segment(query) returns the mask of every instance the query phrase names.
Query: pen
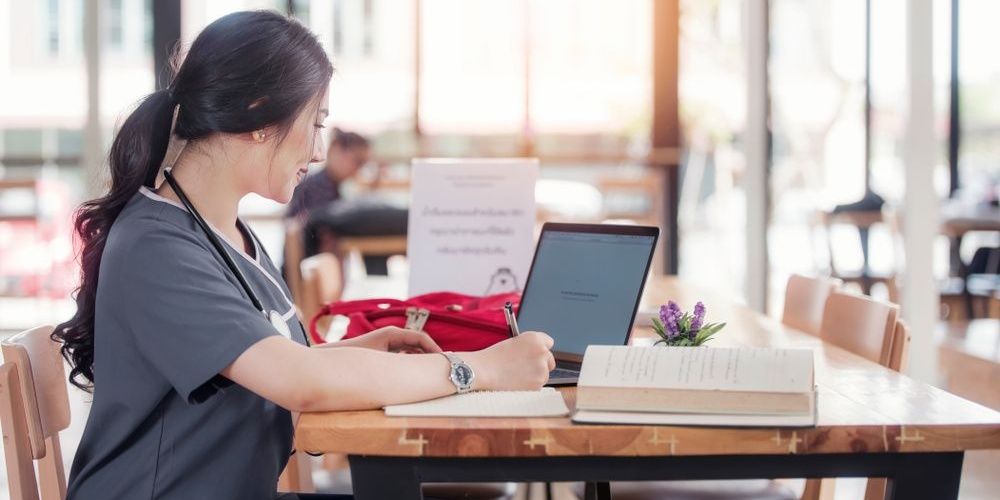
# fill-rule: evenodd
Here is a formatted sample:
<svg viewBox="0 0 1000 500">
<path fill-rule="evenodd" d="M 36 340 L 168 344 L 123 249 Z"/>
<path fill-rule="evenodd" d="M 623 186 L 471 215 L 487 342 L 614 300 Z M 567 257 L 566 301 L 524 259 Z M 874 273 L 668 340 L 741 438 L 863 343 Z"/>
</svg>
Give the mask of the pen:
<svg viewBox="0 0 1000 500">
<path fill-rule="evenodd" d="M 517 323 L 516 317 L 512 309 L 512 303 L 509 301 L 505 303 L 504 310 L 504 315 L 512 337 L 516 337 L 520 334 L 519 329 Z"/>
</svg>

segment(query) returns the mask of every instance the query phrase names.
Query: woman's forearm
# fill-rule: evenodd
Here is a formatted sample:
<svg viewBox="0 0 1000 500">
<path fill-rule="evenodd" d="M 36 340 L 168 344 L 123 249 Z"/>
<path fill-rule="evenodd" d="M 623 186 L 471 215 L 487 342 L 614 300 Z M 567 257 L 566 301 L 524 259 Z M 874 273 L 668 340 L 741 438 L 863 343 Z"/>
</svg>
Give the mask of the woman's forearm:
<svg viewBox="0 0 1000 500">
<path fill-rule="evenodd" d="M 441 354 L 398 354 L 356 347 L 343 347 L 336 349 L 314 349 L 309 361 L 301 366 L 299 377 L 310 379 L 308 392 L 303 399 L 303 411 L 356 410 L 378 408 L 387 405 L 431 399 L 455 393 L 455 387 L 449 378 L 450 363 Z M 476 357 L 476 352 L 461 355 L 471 364 Z M 475 383 L 474 388 L 482 387 L 481 383 Z"/>
<path fill-rule="evenodd" d="M 259 341 L 249 348 L 220 373 L 224 376 L 259 395 L 287 409 L 299 412 L 374 409 L 387 405 L 431 399 L 455 393 L 455 388 L 449 377 L 450 363 L 442 354 L 398 354 L 372 349 L 353 347 L 323 349 L 309 348 L 276 335 Z M 481 351 L 458 354 L 476 373 L 471 387 L 476 390 L 536 390 L 543 385 L 555 363 L 550 352 L 552 341 L 550 337 L 536 332 L 525 332 L 519 337 L 502 342 Z"/>
</svg>

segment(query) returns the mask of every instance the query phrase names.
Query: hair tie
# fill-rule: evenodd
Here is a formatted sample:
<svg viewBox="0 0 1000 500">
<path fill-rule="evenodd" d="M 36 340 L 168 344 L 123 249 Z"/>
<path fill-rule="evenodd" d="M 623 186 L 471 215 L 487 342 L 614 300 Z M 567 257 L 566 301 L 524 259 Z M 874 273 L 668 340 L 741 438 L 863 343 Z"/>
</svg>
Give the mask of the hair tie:
<svg viewBox="0 0 1000 500">
<path fill-rule="evenodd" d="M 176 126 L 179 114 L 180 104 L 174 104 L 169 132 L 167 149 L 159 168 L 154 183 L 154 188 L 160 184 L 163 180 L 163 170 L 173 167 L 187 143 L 187 140 L 181 138 L 176 135 Z M 171 91 L 169 94 L 172 100 L 173 95 Z"/>
</svg>

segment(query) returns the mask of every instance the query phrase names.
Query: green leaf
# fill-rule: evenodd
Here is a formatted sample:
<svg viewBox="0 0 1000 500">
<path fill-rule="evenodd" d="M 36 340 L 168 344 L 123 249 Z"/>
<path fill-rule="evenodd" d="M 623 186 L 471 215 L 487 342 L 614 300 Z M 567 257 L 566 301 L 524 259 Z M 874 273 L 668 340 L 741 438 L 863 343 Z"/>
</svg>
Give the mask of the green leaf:
<svg viewBox="0 0 1000 500">
<path fill-rule="evenodd" d="M 713 335 L 725 327 L 726 323 L 709 323 L 702 328 L 698 333 L 696 337 L 696 342 L 700 344 L 706 341 Z"/>
<path fill-rule="evenodd" d="M 690 315 L 686 314 L 685 315 L 685 319 L 684 326 L 683 330 L 685 333 L 690 331 L 691 329 L 691 325 L 694 321 L 694 317 Z"/>
<path fill-rule="evenodd" d="M 653 325 L 652 326 L 655 333 L 659 336 L 665 340 L 666 338 L 666 334 L 665 329 L 659 319 L 653 317 L 652 321 Z"/>
<path fill-rule="evenodd" d="M 659 319 L 655 317 L 651 319 L 653 324 L 654 329 L 662 330 L 665 328 L 664 327 L 662 323 Z"/>
</svg>

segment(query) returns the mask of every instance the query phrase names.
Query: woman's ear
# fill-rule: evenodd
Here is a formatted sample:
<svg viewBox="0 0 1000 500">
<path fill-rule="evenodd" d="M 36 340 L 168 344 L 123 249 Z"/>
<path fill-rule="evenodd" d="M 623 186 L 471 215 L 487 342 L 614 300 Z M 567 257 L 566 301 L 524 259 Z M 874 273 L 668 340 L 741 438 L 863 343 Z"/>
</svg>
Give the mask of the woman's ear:
<svg viewBox="0 0 1000 500">
<path fill-rule="evenodd" d="M 274 126 L 268 126 L 260 129 L 253 130 L 249 132 L 238 134 L 237 137 L 253 144 L 265 144 L 278 135 L 279 131 L 278 127 Z"/>
<path fill-rule="evenodd" d="M 258 144 L 266 142 L 274 132 L 273 130 L 269 130 L 269 126 L 249 132 L 250 141 Z M 253 110 L 263 105 L 269 101 L 269 97 L 265 96 L 256 99 L 247 106 L 247 110 Z"/>
</svg>

